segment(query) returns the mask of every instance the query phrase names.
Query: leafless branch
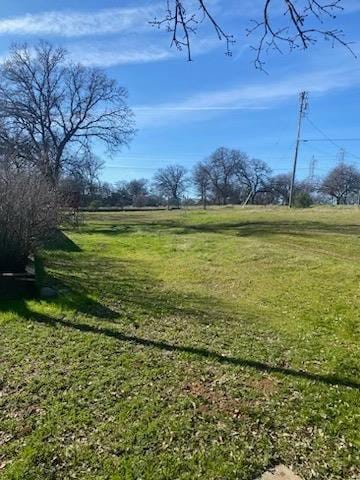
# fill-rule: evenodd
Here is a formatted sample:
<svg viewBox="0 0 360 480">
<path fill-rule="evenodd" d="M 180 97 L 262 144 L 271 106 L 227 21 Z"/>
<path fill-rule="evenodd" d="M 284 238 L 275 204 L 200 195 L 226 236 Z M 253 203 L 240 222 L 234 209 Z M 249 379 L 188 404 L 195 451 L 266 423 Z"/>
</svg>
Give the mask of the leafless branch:
<svg viewBox="0 0 360 480">
<path fill-rule="evenodd" d="M 186 49 L 188 60 L 192 61 L 191 36 L 197 33 L 198 26 L 205 21 L 208 21 L 214 28 L 219 40 L 224 40 L 226 44 L 226 55 L 232 56 L 231 47 L 235 40 L 233 35 L 227 33 L 213 15 L 208 8 L 205 0 L 197 0 L 197 8 L 193 11 L 189 11 L 185 4 L 184 0 L 166 0 L 167 5 L 165 14 L 163 18 L 155 18 L 150 24 L 158 28 L 165 26 L 168 32 L 172 34 L 171 46 L 175 46 L 180 51 Z"/>
<path fill-rule="evenodd" d="M 291 51 L 297 49 L 307 49 L 317 43 L 319 39 L 331 41 L 333 45 L 339 44 L 347 49 L 355 56 L 350 43 L 345 40 L 343 30 L 336 28 L 326 28 L 325 23 L 327 19 L 336 20 L 336 14 L 343 11 L 342 0 L 302 0 L 298 3 L 293 0 L 282 0 L 283 11 L 281 17 L 277 17 L 272 10 L 275 5 L 274 0 L 265 0 L 262 18 L 259 20 L 252 20 L 253 26 L 247 29 L 247 35 L 251 35 L 259 31 L 260 33 L 258 44 L 252 47 L 256 54 L 254 62 L 256 68 L 264 70 L 264 54 L 274 49 L 282 54 L 284 47 Z"/>
<path fill-rule="evenodd" d="M 351 44 L 345 40 L 343 30 L 339 28 L 328 28 L 326 24 L 328 20 L 332 21 L 336 19 L 336 15 L 344 9 L 342 0 L 264 0 L 264 5 L 262 11 L 261 18 L 252 20 L 252 25 L 246 31 L 247 35 L 253 35 L 260 32 L 257 44 L 251 48 L 255 51 L 254 65 L 259 69 L 264 70 L 264 55 L 272 49 L 282 53 L 284 48 L 292 50 L 300 48 L 306 49 L 315 44 L 320 39 L 331 41 L 333 45 L 338 44 L 346 48 L 354 55 Z M 188 60 L 192 61 L 192 38 L 198 31 L 198 26 L 205 21 L 213 27 L 218 38 L 226 43 L 226 54 L 231 56 L 235 37 L 226 31 L 214 13 L 210 11 L 207 0 L 195 0 L 192 7 L 187 6 L 186 0 L 166 0 L 166 10 L 164 16 L 160 18 L 155 17 L 151 24 L 159 28 L 165 27 L 172 36 L 171 45 L 181 51 L 186 49 Z M 283 10 L 279 15 L 279 3 Z M 231 6 L 223 8 L 230 10 Z"/>
</svg>

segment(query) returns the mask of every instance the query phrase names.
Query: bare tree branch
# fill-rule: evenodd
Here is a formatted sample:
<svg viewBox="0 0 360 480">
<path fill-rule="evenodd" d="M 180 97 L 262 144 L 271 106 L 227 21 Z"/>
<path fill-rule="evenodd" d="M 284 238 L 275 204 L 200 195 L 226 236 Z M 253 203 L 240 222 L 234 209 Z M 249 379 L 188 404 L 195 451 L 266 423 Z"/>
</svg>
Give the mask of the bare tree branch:
<svg viewBox="0 0 360 480">
<path fill-rule="evenodd" d="M 298 48 L 307 49 L 321 39 L 343 46 L 354 55 L 351 44 L 344 39 L 344 31 L 339 28 L 328 28 L 325 22 L 336 20 L 336 15 L 344 9 L 342 0 L 264 0 L 261 18 L 252 20 L 252 25 L 246 31 L 247 35 L 259 34 L 257 45 L 252 47 L 255 53 L 254 63 L 256 68 L 263 70 L 264 66 L 263 56 L 271 50 L 282 52 L 285 47 L 291 51 Z M 210 10 L 207 0 L 195 0 L 190 8 L 185 0 L 166 0 L 166 10 L 163 17 L 159 18 L 155 17 L 151 24 L 159 28 L 165 27 L 172 36 L 171 45 L 181 51 L 186 49 L 188 60 L 192 61 L 192 37 L 196 34 L 201 23 L 206 22 L 213 27 L 218 38 L 226 43 L 226 55 L 232 55 L 232 46 L 235 42 L 235 37 L 226 31 L 217 18 Z M 279 16 L 279 4 L 283 11 Z M 231 6 L 227 6 L 224 10 L 231 10 Z"/>
<path fill-rule="evenodd" d="M 226 54 L 231 56 L 231 45 L 235 42 L 233 35 L 226 33 L 208 8 L 205 0 L 197 0 L 197 7 L 194 11 L 189 11 L 184 0 L 166 0 L 167 7 L 164 17 L 159 19 L 156 16 L 150 24 L 159 28 L 165 27 L 168 32 L 172 34 L 171 46 L 175 46 L 179 51 L 186 50 L 188 59 L 190 62 L 192 59 L 191 42 L 191 36 L 196 34 L 199 24 L 208 21 L 214 28 L 219 40 L 225 40 L 226 44 Z"/>
<path fill-rule="evenodd" d="M 343 11 L 342 0 L 302 0 L 297 2 L 293 0 L 282 0 L 283 11 L 281 17 L 274 15 L 272 8 L 275 4 L 274 0 L 265 0 L 262 18 L 259 20 L 252 20 L 253 26 L 247 29 L 247 36 L 251 35 L 256 32 L 260 32 L 259 40 L 257 45 L 252 47 L 255 52 L 255 56 L 254 63 L 256 68 L 263 70 L 265 62 L 263 61 L 264 53 L 268 53 L 271 49 L 282 53 L 284 48 L 292 51 L 296 49 L 307 49 L 315 44 L 321 39 L 331 42 L 333 46 L 338 44 L 346 48 L 355 56 L 350 43 L 344 39 L 344 33 L 342 29 L 334 28 L 328 28 L 324 25 L 326 20 L 335 20 L 337 13 Z"/>
</svg>

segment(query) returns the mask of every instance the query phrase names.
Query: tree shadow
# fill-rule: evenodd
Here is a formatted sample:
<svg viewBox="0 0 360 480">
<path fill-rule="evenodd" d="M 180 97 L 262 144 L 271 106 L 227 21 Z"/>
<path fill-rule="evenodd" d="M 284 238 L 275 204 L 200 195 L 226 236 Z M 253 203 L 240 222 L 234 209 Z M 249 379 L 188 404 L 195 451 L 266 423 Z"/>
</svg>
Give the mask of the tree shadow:
<svg viewBox="0 0 360 480">
<path fill-rule="evenodd" d="M 29 310 L 24 302 L 16 306 L 15 310 L 18 314 L 27 319 L 33 321 L 53 327 L 59 326 L 72 329 L 80 332 L 106 336 L 115 340 L 157 349 L 169 352 L 185 353 L 197 357 L 211 359 L 221 364 L 228 364 L 236 366 L 251 368 L 264 373 L 277 374 L 311 381 L 321 383 L 326 385 L 348 387 L 353 389 L 360 390 L 360 383 L 349 379 L 345 379 L 335 375 L 325 375 L 312 373 L 300 370 L 282 367 L 254 360 L 224 355 L 213 350 L 185 345 L 178 345 L 161 341 L 149 339 L 123 333 L 113 329 L 100 327 L 84 323 L 75 322 L 62 318 L 55 318 Z"/>
<path fill-rule="evenodd" d="M 135 222 L 125 220 L 122 224 L 102 225 L 98 227 L 92 227 L 86 226 L 81 232 L 85 234 L 102 234 L 111 236 L 132 233 L 139 231 L 151 233 L 159 233 L 164 232 L 172 234 L 213 233 L 236 235 L 245 237 L 252 236 L 288 235 L 313 237 L 314 235 L 323 234 L 354 235 L 360 236 L 360 224 L 331 224 L 323 222 L 311 221 L 268 221 L 264 220 L 260 221 L 244 222 L 200 223 L 194 224 L 188 223 L 184 220 L 133 221 Z"/>
<path fill-rule="evenodd" d="M 114 320 L 119 318 L 119 314 L 103 304 L 98 302 L 87 295 L 74 290 L 67 285 L 63 284 L 57 279 L 51 284 L 57 288 L 57 297 L 49 300 L 44 299 L 40 302 L 60 307 L 63 311 L 72 311 L 75 315 L 80 314 L 92 316 L 106 320 Z M 19 314 L 27 319 L 29 311 L 27 305 L 27 301 L 40 301 L 39 293 L 37 289 L 24 287 L 24 289 L 10 289 L 4 294 L 0 289 L 0 312 L 12 311 Z"/>
<path fill-rule="evenodd" d="M 65 310 L 65 314 L 58 318 L 39 313 L 30 309 L 25 298 L 20 297 L 16 300 L 0 301 L 0 312 L 13 311 L 25 319 L 52 327 L 59 326 L 82 332 L 105 336 L 119 341 L 172 352 L 185 353 L 202 358 L 209 358 L 219 363 L 252 368 L 261 372 L 274 373 L 335 386 L 345 386 L 360 390 L 360 384 L 355 381 L 335 375 L 324 375 L 283 367 L 252 359 L 225 355 L 209 349 L 154 340 L 124 333 L 116 329 L 118 324 L 123 323 L 125 319 L 135 321 L 143 316 L 160 319 L 170 315 L 180 315 L 202 322 L 215 322 L 222 318 L 231 318 L 231 307 L 214 296 L 202 297 L 195 293 L 182 293 L 166 290 L 163 284 L 149 275 L 146 265 L 139 265 L 131 262 L 117 261 L 113 258 L 99 258 L 91 262 L 92 254 L 76 256 L 76 262 L 68 259 L 62 260 L 58 271 L 52 271 L 52 281 L 59 293 L 58 298 L 49 302 Z M 111 328 L 75 321 L 77 313 L 112 322 L 115 326 Z M 71 321 L 66 318 L 70 311 L 73 312 Z M 94 299 L 101 295 L 101 302 Z"/>
<path fill-rule="evenodd" d="M 48 286 L 55 290 L 57 294 L 55 298 L 40 301 L 50 303 L 62 310 L 94 317 L 118 323 L 125 319 L 129 322 L 137 322 L 139 317 L 158 319 L 168 316 L 185 316 L 206 324 L 216 320 L 228 309 L 228 318 L 231 316 L 230 307 L 212 295 L 204 298 L 192 292 L 177 292 L 167 290 L 161 281 L 152 277 L 146 265 L 141 264 L 130 261 L 117 261 L 111 258 L 94 258 L 92 254 L 83 254 L 79 258 L 58 256 L 50 258 L 51 270 L 47 270 L 41 257 L 36 258 L 38 283 Z M 8 296 L 0 295 L 0 309 L 3 300 L 11 306 L 22 305 L 27 300 L 40 300 L 38 288 L 26 289 L 16 289 L 12 288 Z M 101 302 L 97 300 L 100 294 Z"/>
<path fill-rule="evenodd" d="M 54 287 L 60 292 L 59 305 L 87 314 L 116 321 L 122 318 L 136 322 L 140 316 L 159 320 L 165 316 L 180 316 L 195 319 L 201 323 L 208 324 L 217 320 L 227 312 L 228 318 L 232 317 L 231 306 L 213 296 L 200 296 L 195 292 L 182 292 L 166 289 L 164 284 L 159 280 L 152 277 L 147 271 L 146 265 L 139 267 L 139 262 L 102 260 L 97 261 L 89 276 L 89 262 L 88 258 L 83 258 L 83 262 L 78 261 L 75 275 L 73 271 L 73 266 L 71 262 L 61 264 L 61 271 L 55 272 L 51 280 Z M 92 299 L 98 296 L 101 291 L 102 304 Z M 108 303 L 109 307 L 105 307 L 104 303 Z"/>
<path fill-rule="evenodd" d="M 323 375 L 295 369 L 282 367 L 251 359 L 224 355 L 213 350 L 189 345 L 180 345 L 123 333 L 115 329 L 69 320 L 64 317 L 53 317 L 34 311 L 30 309 L 25 298 L 14 300 L 0 300 L 0 312 L 13 312 L 27 320 L 52 327 L 62 327 L 85 333 L 90 333 L 107 337 L 120 341 L 170 352 L 186 353 L 196 357 L 211 359 L 218 363 L 251 368 L 261 372 L 280 374 L 290 377 L 303 379 L 333 386 L 342 386 L 360 390 L 360 383 L 353 380 L 334 375 Z M 117 323 L 123 321 L 121 314 L 94 300 L 70 289 L 65 297 L 51 302 L 53 304 L 58 304 L 67 309 L 74 310 L 74 314 L 81 313 L 97 318 Z M 161 316 L 170 312 L 174 313 L 197 315 L 203 318 L 203 312 L 196 312 L 196 307 L 180 309 L 172 305 L 162 309 L 158 306 L 154 309 L 154 296 L 151 301 L 146 300 L 140 304 L 144 309 L 149 309 L 148 314 Z M 164 299 L 159 298 L 157 302 L 159 306 Z M 171 297 L 167 297 L 168 302 Z"/>
<path fill-rule="evenodd" d="M 48 251 L 57 251 L 70 252 L 68 253 L 75 252 L 82 252 L 81 248 L 74 242 L 61 230 L 57 229 L 48 239 L 45 245 L 45 249 Z"/>
<path fill-rule="evenodd" d="M 227 233 L 231 232 L 236 235 L 243 236 L 259 236 L 282 235 L 304 236 L 311 237 L 318 234 L 330 233 L 331 234 L 360 235 L 360 225 L 352 224 L 343 224 L 345 225 L 322 223 L 324 222 L 308 221 L 304 222 L 300 221 L 255 221 L 251 222 L 238 222 L 190 225 L 190 231 L 214 233 Z"/>
</svg>

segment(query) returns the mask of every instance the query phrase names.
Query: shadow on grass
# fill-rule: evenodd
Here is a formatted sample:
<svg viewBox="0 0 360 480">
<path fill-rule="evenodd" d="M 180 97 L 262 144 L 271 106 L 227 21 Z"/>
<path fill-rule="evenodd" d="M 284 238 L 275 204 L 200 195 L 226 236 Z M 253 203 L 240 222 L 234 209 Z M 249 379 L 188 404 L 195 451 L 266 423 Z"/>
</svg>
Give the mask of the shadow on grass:
<svg viewBox="0 0 360 480">
<path fill-rule="evenodd" d="M 129 222 L 125 218 L 122 224 L 115 224 L 106 226 L 100 225 L 96 228 L 92 228 L 88 226 L 83 229 L 81 233 L 90 234 L 101 234 L 115 236 L 139 231 L 153 233 L 158 233 L 163 232 L 176 234 L 207 233 L 216 233 L 243 236 L 264 236 L 277 235 L 312 236 L 320 234 L 356 235 L 360 236 L 360 224 L 331 224 L 323 222 L 309 221 L 304 222 L 300 221 L 265 221 L 245 222 L 211 223 L 188 224 L 186 221 L 165 220 L 161 220 L 154 222 L 141 221 Z"/>
<path fill-rule="evenodd" d="M 60 230 L 56 230 L 47 241 L 45 246 L 46 250 L 51 251 L 57 251 L 70 252 L 68 253 L 75 252 L 82 252 L 81 248 L 75 243 L 65 234 Z"/>
<path fill-rule="evenodd" d="M 83 270 L 88 268 L 88 260 L 85 256 L 82 262 L 77 261 L 77 275 L 83 273 L 84 277 L 75 276 L 71 273 L 75 266 L 70 263 L 62 264 L 63 274 L 54 279 L 60 292 L 59 298 L 50 303 L 59 306 L 65 311 L 65 316 L 53 317 L 30 310 L 25 299 L 8 302 L 0 301 L 0 311 L 11 311 L 30 321 L 53 327 L 61 327 L 85 333 L 104 336 L 119 341 L 170 352 L 185 353 L 197 357 L 211 359 L 218 363 L 251 368 L 261 372 L 275 373 L 334 386 L 345 386 L 360 390 L 360 383 L 334 375 L 323 375 L 282 367 L 251 359 L 227 356 L 210 349 L 170 343 L 127 334 L 116 329 L 116 325 L 124 322 L 125 317 L 130 320 L 141 318 L 145 315 L 160 319 L 170 315 L 189 316 L 189 318 L 207 322 L 216 321 L 228 321 L 232 313 L 226 311 L 226 305 L 222 305 L 218 299 L 201 298 L 197 295 L 185 295 L 162 291 L 149 276 L 140 277 L 137 273 L 131 273 L 121 264 L 120 271 L 110 274 L 110 266 L 114 267 L 114 261 L 99 266 L 96 274 L 90 276 Z M 116 299 L 120 302 L 121 310 L 117 311 L 90 297 L 92 290 L 106 292 L 108 286 L 116 291 Z M 65 318 L 69 311 L 74 312 L 73 319 L 78 312 L 93 317 L 113 322 L 114 328 L 88 324 Z M 128 315 L 129 308 L 133 313 Z M 120 304 L 115 303 L 115 309 Z"/>
<path fill-rule="evenodd" d="M 175 315 L 188 316 L 208 324 L 213 319 L 217 319 L 228 307 L 213 296 L 201 298 L 194 292 L 181 292 L 169 291 L 160 279 L 156 279 L 150 274 L 151 270 L 147 264 L 138 261 L 127 260 L 99 255 L 93 252 L 80 251 L 82 255 L 62 255 L 62 251 L 57 251 L 52 254 L 51 249 L 45 248 L 51 254 L 46 256 L 49 268 L 46 273 L 40 257 L 37 268 L 44 282 L 48 285 L 55 288 L 60 294 L 58 299 L 53 302 L 61 307 L 74 310 L 78 312 L 109 320 L 116 320 L 120 317 L 136 321 L 137 317 L 161 318 L 165 315 Z M 63 233 L 60 238 L 65 246 L 67 236 Z M 93 299 L 101 298 L 101 304 Z M 75 247 L 74 253 L 81 250 Z M 104 303 L 108 304 L 112 308 L 106 307 Z M 232 316 L 229 310 L 228 317 Z"/>
<path fill-rule="evenodd" d="M 28 310 L 24 302 L 16 308 L 17 313 L 29 320 L 54 327 L 60 326 L 81 332 L 102 335 L 123 342 L 128 342 L 137 345 L 158 349 L 169 352 L 186 353 L 198 357 L 211 359 L 222 364 L 227 364 L 255 369 L 260 372 L 275 373 L 296 378 L 305 379 L 311 381 L 333 386 L 342 386 L 360 390 L 360 383 L 348 379 L 344 379 L 337 376 L 316 374 L 289 368 L 279 367 L 255 360 L 223 355 L 214 351 L 209 349 L 175 344 L 143 338 L 133 335 L 128 335 L 112 329 L 99 327 L 87 324 L 70 321 L 63 318 L 54 318 Z"/>
<path fill-rule="evenodd" d="M 141 268 L 129 262 L 120 262 L 113 259 L 99 258 L 91 264 L 91 256 L 83 254 L 75 259 L 63 261 L 53 279 L 60 293 L 59 298 L 51 302 L 65 310 L 83 314 L 117 323 L 123 322 L 125 317 L 136 319 L 140 314 L 159 319 L 167 315 L 181 315 L 187 318 L 203 321 L 225 321 L 230 318 L 231 312 L 216 297 L 202 298 L 195 294 L 186 294 L 166 291 L 150 274 L 138 273 L 146 271 L 146 266 L 140 264 Z M 227 356 L 210 349 L 170 343 L 127 334 L 115 329 L 66 319 L 65 316 L 53 317 L 33 311 L 29 308 L 25 299 L 21 298 L 14 301 L 0 301 L 0 312 L 12 311 L 28 320 L 52 327 L 59 326 L 81 332 L 104 336 L 115 340 L 171 352 L 185 353 L 202 358 L 209 358 L 219 363 L 252 368 L 262 372 L 275 373 L 334 386 L 345 386 L 360 390 L 360 383 L 334 375 L 323 375 L 282 367 L 251 359 Z M 100 295 L 111 303 L 112 309 L 91 297 Z M 129 316 L 128 311 L 134 312 Z"/>
</svg>

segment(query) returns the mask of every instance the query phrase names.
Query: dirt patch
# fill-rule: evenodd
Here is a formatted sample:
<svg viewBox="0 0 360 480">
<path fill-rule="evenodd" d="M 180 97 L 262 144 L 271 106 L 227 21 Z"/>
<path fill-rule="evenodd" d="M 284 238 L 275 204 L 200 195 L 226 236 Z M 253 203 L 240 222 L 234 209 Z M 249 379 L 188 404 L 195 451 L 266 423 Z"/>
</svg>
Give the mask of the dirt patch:
<svg viewBox="0 0 360 480">
<path fill-rule="evenodd" d="M 253 379 L 247 383 L 248 386 L 255 389 L 255 390 L 259 391 L 265 395 L 269 395 L 274 393 L 277 391 L 279 382 L 275 379 L 270 377 L 264 377 L 260 379 Z"/>
<path fill-rule="evenodd" d="M 241 417 L 245 409 L 246 402 L 242 399 L 233 397 L 223 391 L 219 391 L 211 382 L 205 383 L 194 382 L 186 384 L 184 388 L 185 392 L 193 397 L 200 400 L 200 405 L 197 407 L 198 411 L 204 414 L 209 414 L 216 410 L 233 417 Z"/>
<path fill-rule="evenodd" d="M 303 480 L 299 476 L 295 474 L 287 467 L 283 465 L 280 465 L 264 473 L 258 480 Z"/>
</svg>

